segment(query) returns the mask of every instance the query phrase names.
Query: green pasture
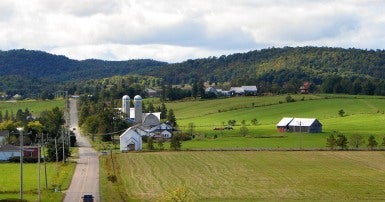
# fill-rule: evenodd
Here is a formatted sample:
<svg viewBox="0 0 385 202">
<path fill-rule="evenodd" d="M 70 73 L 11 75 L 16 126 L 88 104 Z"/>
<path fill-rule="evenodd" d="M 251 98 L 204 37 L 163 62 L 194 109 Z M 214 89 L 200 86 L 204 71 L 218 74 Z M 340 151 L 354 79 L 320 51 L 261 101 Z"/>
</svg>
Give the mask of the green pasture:
<svg viewBox="0 0 385 202">
<path fill-rule="evenodd" d="M 6 110 L 9 110 L 8 111 L 10 115 L 12 111 L 16 116 L 16 112 L 20 109 L 24 111 L 27 107 L 29 111 L 35 116 L 39 116 L 41 112 L 46 111 L 44 110 L 49 110 L 55 107 L 64 108 L 64 99 L 57 99 L 55 100 L 48 100 L 44 101 L 38 100 L 16 101 L 0 101 L 0 110 L 4 116 Z"/>
<path fill-rule="evenodd" d="M 101 157 L 101 201 L 154 201 L 162 196 L 167 191 L 185 187 L 189 198 L 195 201 L 341 201 L 379 201 L 385 198 L 385 171 L 385 153 L 377 151 L 281 151 L 213 151 L 200 152 L 193 151 L 186 151 L 182 152 L 162 152 L 128 153 L 114 154 L 112 158 L 108 155 Z M 109 176 L 117 176 L 116 181 L 108 180 Z"/>
<path fill-rule="evenodd" d="M 60 187 L 64 191 L 69 185 L 71 181 L 73 171 L 74 171 L 76 164 L 72 162 L 66 163 L 65 164 L 61 163 L 47 163 L 47 181 L 48 189 L 46 189 L 45 185 L 44 163 L 42 162 L 40 166 L 40 177 L 41 197 L 42 201 L 61 201 L 63 197 L 63 192 L 54 192 L 55 187 Z M 20 164 L 16 163 L 0 163 L 0 170 L 3 172 L 0 172 L 0 199 L 13 198 L 20 198 Z M 24 198 L 30 201 L 36 201 L 38 197 L 38 163 L 23 163 L 23 182 Z"/>
<path fill-rule="evenodd" d="M 375 136 L 378 143 L 381 144 L 385 135 L 385 97 L 375 96 L 325 95 L 290 95 L 297 101 L 289 103 L 286 102 L 286 95 L 275 96 L 239 97 L 201 101 L 192 101 L 168 103 L 167 107 L 174 110 L 180 130 L 185 132 L 189 130 L 188 124 L 194 123 L 194 132 L 196 139 L 191 141 L 183 142 L 182 149 L 219 148 L 326 148 L 326 138 L 334 131 L 338 131 L 349 137 L 354 134 L 358 134 L 363 136 L 365 140 L 371 135 Z M 284 117 L 292 117 L 317 118 L 323 125 L 323 133 L 318 134 L 298 133 L 279 133 L 276 129 L 276 124 Z M 226 125 L 229 120 L 237 120 L 233 130 L 213 130 L 214 128 Z M 240 133 L 241 123 L 244 119 L 248 132 L 244 137 Z M 346 113 L 342 118 L 337 112 L 342 109 Z M 250 124 L 252 119 L 257 119 L 259 124 L 255 125 Z M 366 143 L 362 147 L 366 148 Z"/>
</svg>

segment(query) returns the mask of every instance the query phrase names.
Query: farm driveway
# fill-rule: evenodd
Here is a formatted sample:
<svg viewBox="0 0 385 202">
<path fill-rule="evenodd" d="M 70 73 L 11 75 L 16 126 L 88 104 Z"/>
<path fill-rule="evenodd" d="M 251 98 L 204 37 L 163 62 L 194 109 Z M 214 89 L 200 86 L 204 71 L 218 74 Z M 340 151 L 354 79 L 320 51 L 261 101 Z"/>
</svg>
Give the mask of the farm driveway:
<svg viewBox="0 0 385 202">
<path fill-rule="evenodd" d="M 93 201 L 99 201 L 99 161 L 98 154 L 91 146 L 89 142 L 85 137 L 81 136 L 78 127 L 77 107 L 76 103 L 76 99 L 70 99 L 70 128 L 75 130 L 77 141 L 79 148 L 78 153 L 79 157 L 73 177 L 69 188 L 66 192 L 64 202 L 71 202 L 82 201 L 81 197 L 86 194 L 91 194 L 95 197 Z"/>
</svg>

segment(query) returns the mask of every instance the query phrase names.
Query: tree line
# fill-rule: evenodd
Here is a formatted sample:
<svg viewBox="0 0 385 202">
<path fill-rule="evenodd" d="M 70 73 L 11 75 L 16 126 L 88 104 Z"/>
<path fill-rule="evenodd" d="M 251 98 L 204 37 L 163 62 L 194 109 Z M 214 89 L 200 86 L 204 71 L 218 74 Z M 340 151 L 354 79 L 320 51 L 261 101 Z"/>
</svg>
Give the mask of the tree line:
<svg viewBox="0 0 385 202">
<path fill-rule="evenodd" d="M 345 150 L 349 148 L 349 146 L 353 149 L 358 149 L 365 145 L 365 141 L 364 137 L 358 134 L 354 134 L 349 137 L 349 139 L 343 134 L 341 132 L 337 131 L 333 131 L 329 136 L 326 141 L 326 146 L 332 150 L 336 150 L 334 149 L 338 148 L 341 150 Z M 371 150 L 372 150 L 376 149 L 379 144 L 376 139 L 374 135 L 370 135 L 367 140 L 367 142 L 366 146 Z M 385 146 L 385 137 L 383 137 L 382 141 L 381 146 Z"/>
<path fill-rule="evenodd" d="M 75 146 L 76 138 L 71 138 L 67 135 L 74 136 L 68 129 L 64 127 L 65 120 L 64 119 L 64 111 L 56 107 L 51 110 L 46 110 L 41 113 L 39 117 L 36 118 L 32 116 L 28 109 L 22 110 L 21 109 L 17 110 L 16 116 L 7 118 L 7 116 L 2 117 L 0 124 L 0 130 L 5 130 L 9 132 L 9 134 L 2 144 L 20 145 L 20 133 L 17 128 L 19 127 L 23 128 L 23 145 L 36 146 L 39 141 L 47 147 L 47 160 L 52 161 L 56 161 L 56 146 L 61 151 L 63 150 L 63 141 L 64 145 L 65 156 L 63 158 L 63 152 L 58 153 L 58 159 L 59 161 L 70 156 L 69 145 Z"/>
</svg>

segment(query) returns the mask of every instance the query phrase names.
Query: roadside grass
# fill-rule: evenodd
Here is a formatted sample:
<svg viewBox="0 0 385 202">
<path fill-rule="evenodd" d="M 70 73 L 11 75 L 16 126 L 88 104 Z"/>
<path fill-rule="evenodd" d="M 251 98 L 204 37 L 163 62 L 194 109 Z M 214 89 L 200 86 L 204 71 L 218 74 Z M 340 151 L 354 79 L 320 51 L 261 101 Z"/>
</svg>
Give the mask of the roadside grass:
<svg viewBox="0 0 385 202">
<path fill-rule="evenodd" d="M 56 99 L 54 100 L 48 100 L 44 101 L 38 100 L 16 101 L 12 102 L 6 101 L 0 101 L 0 110 L 2 113 L 4 117 L 6 111 L 7 109 L 10 115 L 12 111 L 13 112 L 15 116 L 18 109 L 24 110 L 23 111 L 28 108 L 29 111 L 35 116 L 39 116 L 41 112 L 51 109 L 55 107 L 64 108 L 64 99 Z"/>
<path fill-rule="evenodd" d="M 272 201 L 340 201 L 363 200 L 372 201 L 385 199 L 384 184 L 385 152 L 361 151 L 350 152 L 342 151 L 294 151 L 290 152 L 276 151 L 218 151 L 210 152 L 186 151 L 184 152 L 161 152 L 129 153 L 114 154 L 113 158 L 114 166 L 111 165 L 110 156 L 101 156 L 101 170 L 118 173 L 115 184 L 102 177 L 101 188 L 102 201 L 153 201 L 159 198 L 165 191 L 182 187 L 186 187 L 189 195 L 196 201 L 253 201 L 257 200 Z"/>
<path fill-rule="evenodd" d="M 41 170 L 40 177 L 41 197 L 42 201 L 62 201 L 64 195 L 64 191 L 69 187 L 76 164 L 75 162 L 61 163 L 56 164 L 51 162 L 47 163 L 47 180 L 48 190 L 45 186 L 44 163 L 42 162 L 40 166 Z M 3 172 L 0 172 L 0 199 L 13 198 L 20 198 L 20 165 L 17 163 L 0 163 L 0 170 Z M 23 163 L 23 182 L 24 198 L 29 201 L 33 201 L 37 200 L 38 196 L 38 163 Z M 61 188 L 61 192 L 54 192 L 56 186 Z"/>
<path fill-rule="evenodd" d="M 41 201 L 62 201 L 64 197 L 64 193 L 71 183 L 72 175 L 75 170 L 76 163 L 70 159 L 65 163 L 47 162 L 47 182 L 48 190 L 46 187 L 44 169 L 44 162 L 42 161 L 40 165 L 40 179 Z M 20 164 L 16 163 L 0 163 L 0 184 L 0 199 L 6 199 L 13 198 L 17 199 L 20 198 Z M 29 201 L 36 201 L 38 197 L 38 163 L 23 163 L 23 186 L 24 198 Z M 77 148 L 71 148 L 71 152 L 75 155 L 72 158 L 76 157 Z M 55 192 L 55 188 L 60 188 L 60 192 Z"/>
</svg>

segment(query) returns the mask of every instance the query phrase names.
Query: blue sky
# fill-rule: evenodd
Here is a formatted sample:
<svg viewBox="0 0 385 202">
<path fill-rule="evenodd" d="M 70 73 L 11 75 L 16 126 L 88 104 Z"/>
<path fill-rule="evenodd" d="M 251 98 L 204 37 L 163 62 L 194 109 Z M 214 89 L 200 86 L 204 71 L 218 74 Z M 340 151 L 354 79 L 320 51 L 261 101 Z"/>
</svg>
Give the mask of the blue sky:
<svg viewBox="0 0 385 202">
<path fill-rule="evenodd" d="M 170 62 L 179 62 L 190 59 L 218 56 L 247 51 L 272 47 L 297 46 L 324 46 L 350 48 L 375 49 L 384 49 L 385 43 L 385 1 L 377 0 L 326 0 L 322 1 L 310 0 L 160 0 L 59 0 L 1 0 L 0 5 L 0 50 L 20 49 L 41 50 L 51 53 L 63 55 L 75 59 L 86 59 L 93 58 L 107 60 L 121 60 L 147 58 Z"/>
</svg>

